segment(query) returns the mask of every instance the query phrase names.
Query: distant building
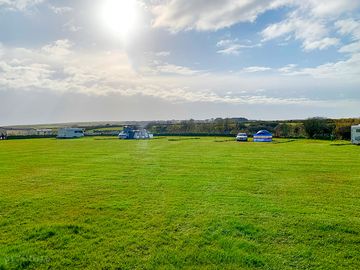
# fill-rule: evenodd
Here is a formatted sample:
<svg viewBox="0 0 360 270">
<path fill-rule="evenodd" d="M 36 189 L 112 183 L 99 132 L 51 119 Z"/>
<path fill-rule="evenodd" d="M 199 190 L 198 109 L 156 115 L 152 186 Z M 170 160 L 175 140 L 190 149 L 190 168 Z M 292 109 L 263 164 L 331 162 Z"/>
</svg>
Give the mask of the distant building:
<svg viewBox="0 0 360 270">
<path fill-rule="evenodd" d="M 36 131 L 38 136 L 49 136 L 53 135 L 53 130 L 51 129 L 37 129 Z"/>
<path fill-rule="evenodd" d="M 353 144 L 357 144 L 360 145 L 360 125 L 356 125 L 358 126 L 352 126 L 351 129 L 351 141 Z"/>
<path fill-rule="evenodd" d="M 137 130 L 130 127 L 126 127 L 118 134 L 119 139 L 149 139 L 153 138 L 153 134 L 149 133 L 146 129 L 143 129 Z"/>
<path fill-rule="evenodd" d="M 7 136 L 25 136 L 23 137 L 30 136 L 37 136 L 38 134 L 36 130 L 37 129 L 31 128 L 8 128 L 7 131 Z"/>
<path fill-rule="evenodd" d="M 255 134 L 254 134 L 253 138 L 255 143 L 256 142 L 272 142 L 272 135 L 269 131 L 265 130 L 261 130 Z"/>
<path fill-rule="evenodd" d="M 27 137 L 48 136 L 52 136 L 53 134 L 53 130 L 51 129 L 44 129 L 24 128 L 7 128 L 6 130 L 2 128 L 1 130 L 0 128 L 0 136 L 2 132 L 2 134 L 6 134 L 9 137 Z"/>
<path fill-rule="evenodd" d="M 60 128 L 58 132 L 57 138 L 61 139 L 76 138 L 84 137 L 84 130 L 81 128 Z"/>
</svg>

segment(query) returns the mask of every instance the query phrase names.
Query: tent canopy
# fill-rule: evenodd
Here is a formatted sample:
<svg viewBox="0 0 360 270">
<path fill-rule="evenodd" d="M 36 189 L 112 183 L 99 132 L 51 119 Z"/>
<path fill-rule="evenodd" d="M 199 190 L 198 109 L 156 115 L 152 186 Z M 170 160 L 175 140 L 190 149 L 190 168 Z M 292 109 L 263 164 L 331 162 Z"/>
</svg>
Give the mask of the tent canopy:
<svg viewBox="0 0 360 270">
<path fill-rule="evenodd" d="M 261 130 L 257 132 L 254 136 L 272 136 L 272 135 L 269 131 L 265 130 Z"/>
</svg>

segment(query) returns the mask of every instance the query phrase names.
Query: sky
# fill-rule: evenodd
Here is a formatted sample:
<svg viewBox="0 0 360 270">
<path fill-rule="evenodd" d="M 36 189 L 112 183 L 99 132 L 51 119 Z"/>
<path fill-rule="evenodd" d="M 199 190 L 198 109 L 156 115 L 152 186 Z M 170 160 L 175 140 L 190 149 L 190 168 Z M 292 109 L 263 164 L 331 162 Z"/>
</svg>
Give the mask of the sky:
<svg viewBox="0 0 360 270">
<path fill-rule="evenodd" d="M 60 122 L 195 119 L 207 119 L 219 117 L 245 117 L 251 119 L 302 119 L 316 116 L 337 118 L 348 117 L 360 117 L 360 1 L 347 0 L 129 0 L 0 0 L 0 125 L 53 123 Z"/>
</svg>

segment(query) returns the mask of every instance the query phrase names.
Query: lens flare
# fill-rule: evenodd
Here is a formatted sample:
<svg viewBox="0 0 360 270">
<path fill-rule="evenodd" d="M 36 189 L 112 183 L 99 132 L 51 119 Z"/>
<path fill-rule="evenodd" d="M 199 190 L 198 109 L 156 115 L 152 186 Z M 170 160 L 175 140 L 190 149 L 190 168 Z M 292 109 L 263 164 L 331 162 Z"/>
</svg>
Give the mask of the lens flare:
<svg viewBox="0 0 360 270">
<path fill-rule="evenodd" d="M 102 5 L 100 12 L 100 16 L 103 23 L 106 28 L 113 34 L 122 38 L 128 37 L 134 29 L 138 19 L 139 13 L 138 6 L 136 0 L 106 0 Z"/>
</svg>

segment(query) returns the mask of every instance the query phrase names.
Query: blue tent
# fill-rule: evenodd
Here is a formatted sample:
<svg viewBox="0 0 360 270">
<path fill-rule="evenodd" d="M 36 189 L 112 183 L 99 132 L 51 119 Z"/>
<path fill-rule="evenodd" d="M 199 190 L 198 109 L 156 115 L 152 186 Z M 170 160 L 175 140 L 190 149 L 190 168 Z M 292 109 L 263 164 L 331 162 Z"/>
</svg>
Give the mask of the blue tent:
<svg viewBox="0 0 360 270">
<path fill-rule="evenodd" d="M 261 130 L 259 131 L 255 134 L 254 135 L 253 134 L 254 142 L 272 142 L 272 135 L 269 131 L 265 130 Z"/>
<path fill-rule="evenodd" d="M 149 139 L 153 138 L 153 134 L 149 133 L 146 129 L 140 129 L 140 130 L 132 128 L 133 127 L 124 127 L 123 132 L 122 130 L 118 136 L 121 139 Z"/>
<path fill-rule="evenodd" d="M 124 127 L 123 131 L 119 134 L 119 138 L 124 139 L 134 139 L 136 130 L 131 127 L 125 126 L 127 127 Z"/>
</svg>

